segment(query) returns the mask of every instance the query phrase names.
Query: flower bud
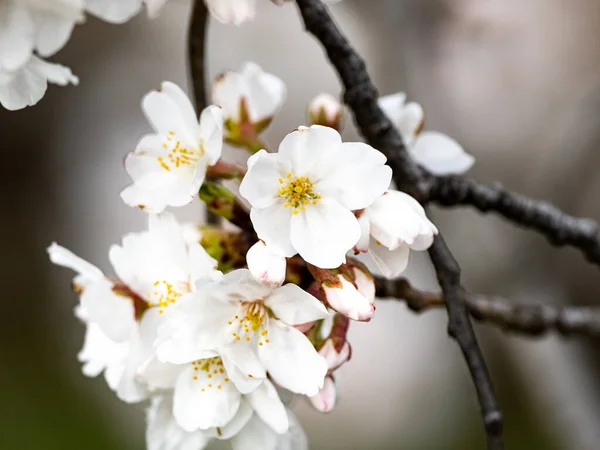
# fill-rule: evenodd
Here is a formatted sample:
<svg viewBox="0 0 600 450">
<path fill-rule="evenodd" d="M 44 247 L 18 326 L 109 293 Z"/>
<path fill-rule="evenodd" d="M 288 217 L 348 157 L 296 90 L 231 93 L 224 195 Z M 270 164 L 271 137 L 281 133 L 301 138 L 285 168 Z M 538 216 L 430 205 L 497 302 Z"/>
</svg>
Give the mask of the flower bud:
<svg viewBox="0 0 600 450">
<path fill-rule="evenodd" d="M 225 139 L 229 144 L 247 148 L 254 153 L 265 147 L 259 135 L 270 123 L 285 101 L 286 93 L 286 87 L 282 80 L 274 75 L 265 72 L 255 63 L 247 62 L 240 72 L 228 71 L 218 76 L 213 85 L 212 97 L 214 104 L 221 106 L 225 120 Z"/>
<path fill-rule="evenodd" d="M 246 256 L 248 267 L 253 276 L 260 282 L 274 287 L 282 285 L 285 279 L 286 271 L 286 258 L 275 253 L 262 241 L 257 241 L 248 251 Z"/>
<path fill-rule="evenodd" d="M 343 115 L 343 107 L 337 99 L 329 94 L 324 93 L 315 97 L 310 103 L 308 109 L 309 123 L 313 125 L 320 125 L 329 127 L 339 131 L 341 130 Z"/>
<path fill-rule="evenodd" d="M 359 321 L 368 321 L 373 317 L 375 309 L 374 303 L 375 291 L 373 279 L 365 266 L 355 260 L 348 258 L 348 263 L 342 265 L 336 269 L 321 269 L 308 264 L 310 272 L 320 286 L 319 296 L 328 306 L 351 319 Z"/>
<path fill-rule="evenodd" d="M 310 397 L 310 401 L 314 408 L 319 411 L 325 413 L 332 411 L 336 404 L 337 392 L 335 381 L 332 375 L 327 375 L 324 381 L 324 385 L 315 396 Z"/>
</svg>

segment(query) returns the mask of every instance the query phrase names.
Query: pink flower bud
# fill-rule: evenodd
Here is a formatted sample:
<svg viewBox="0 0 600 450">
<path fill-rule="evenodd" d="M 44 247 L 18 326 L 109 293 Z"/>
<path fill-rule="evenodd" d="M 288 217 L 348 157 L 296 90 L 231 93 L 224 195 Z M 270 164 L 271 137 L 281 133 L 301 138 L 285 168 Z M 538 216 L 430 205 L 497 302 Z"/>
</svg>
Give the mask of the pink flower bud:
<svg viewBox="0 0 600 450">
<path fill-rule="evenodd" d="M 333 372 L 334 371 L 350 359 L 351 355 L 351 347 L 348 341 L 343 341 L 341 348 L 336 348 L 335 341 L 334 339 L 327 339 L 324 345 L 319 350 L 319 354 L 324 357 L 327 363 L 329 372 Z"/>
<path fill-rule="evenodd" d="M 259 281 L 270 286 L 278 286 L 282 285 L 285 279 L 286 271 L 286 258 L 271 251 L 264 242 L 259 241 L 248 250 L 246 257 L 249 269 L 253 276 Z"/>
<path fill-rule="evenodd" d="M 314 408 L 321 412 L 326 413 L 332 411 L 335 406 L 336 402 L 337 392 L 335 382 L 333 376 L 329 375 L 325 379 L 323 387 L 318 393 L 317 395 L 310 397 L 310 401 Z"/>
<path fill-rule="evenodd" d="M 337 99 L 328 94 L 320 94 L 311 101 L 308 108 L 309 122 L 312 124 L 326 126 L 334 129 L 340 132 L 343 116 L 343 107 Z"/>
<path fill-rule="evenodd" d="M 359 321 L 369 321 L 373 317 L 375 310 L 373 302 L 361 294 L 357 289 L 354 284 L 349 281 L 342 275 L 338 275 L 334 280 L 324 282 L 322 286 L 327 304 L 332 308 L 351 319 Z"/>
</svg>

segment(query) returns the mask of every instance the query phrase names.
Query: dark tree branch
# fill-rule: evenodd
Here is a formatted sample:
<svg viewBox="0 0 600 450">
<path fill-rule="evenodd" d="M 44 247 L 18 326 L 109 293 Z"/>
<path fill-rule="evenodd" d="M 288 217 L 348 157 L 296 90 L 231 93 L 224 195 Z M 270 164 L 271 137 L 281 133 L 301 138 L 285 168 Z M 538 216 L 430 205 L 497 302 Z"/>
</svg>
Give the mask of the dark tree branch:
<svg viewBox="0 0 600 450">
<path fill-rule="evenodd" d="M 422 194 L 427 192 L 430 176 L 413 162 L 406 151 L 402 137 L 379 107 L 378 102 L 378 93 L 371 81 L 364 62 L 337 27 L 331 18 L 325 6 L 318 0 L 297 0 L 306 29 L 321 42 L 329 59 L 337 71 L 345 90 L 344 97 L 345 102 L 353 112 L 355 121 L 368 143 L 384 153 L 394 173 L 394 180 L 398 188 L 412 195 L 422 202 L 427 199 Z M 503 448 L 502 426 L 502 416 L 494 396 L 492 385 L 486 365 L 476 339 L 464 302 L 465 293 L 460 284 L 460 270 L 455 260 L 439 235 L 429 251 L 444 294 L 449 317 L 449 333 L 458 343 L 466 360 L 475 385 L 482 411 L 489 449 L 495 450 Z"/>
<path fill-rule="evenodd" d="M 436 272 L 439 283 L 445 298 L 445 305 L 449 316 L 448 333 L 459 343 L 474 382 L 481 407 L 487 439 L 489 449 L 503 449 L 503 425 L 502 416 L 495 398 L 490 377 L 472 327 L 466 306 L 466 293 L 460 283 L 460 267 L 447 246 L 441 234 L 435 238 L 433 245 L 429 248 L 429 253 Z"/>
<path fill-rule="evenodd" d="M 209 14 L 205 4 L 204 0 L 192 0 L 194 1 L 190 18 L 188 33 L 188 62 L 194 101 L 196 110 L 198 114 L 207 106 L 206 94 L 205 59 L 206 37 Z M 206 210 L 206 223 L 215 225 L 219 222 L 218 217 L 210 211 Z"/>
<path fill-rule="evenodd" d="M 495 325 L 504 330 L 528 336 L 540 336 L 551 332 L 555 332 L 565 336 L 579 335 L 596 339 L 600 337 L 600 309 L 591 307 L 577 307 L 553 306 L 542 304 L 516 304 L 504 298 L 479 295 L 467 294 L 465 302 L 470 315 L 478 321 Z M 420 313 L 432 308 L 445 307 L 445 302 L 443 296 L 437 293 L 421 291 L 415 288 L 405 279 L 388 280 L 383 278 L 376 278 L 376 295 L 380 298 L 393 298 L 404 301 L 409 309 L 416 313 Z"/>
<path fill-rule="evenodd" d="M 482 212 L 494 211 L 513 222 L 524 227 L 533 229 L 544 235 L 554 246 L 571 246 L 580 250 L 591 263 L 600 264 L 600 236 L 597 223 L 590 219 L 570 216 L 549 203 L 534 200 L 522 195 L 510 192 L 498 185 L 489 186 L 483 185 L 472 179 L 457 176 L 430 178 L 427 199 L 444 206 L 470 205 Z"/>
<path fill-rule="evenodd" d="M 208 12 L 203 0 L 194 0 L 194 3 L 189 25 L 188 34 L 188 57 L 191 82 L 196 110 L 199 112 L 206 107 L 205 54 L 205 46 L 208 17 Z"/>
</svg>

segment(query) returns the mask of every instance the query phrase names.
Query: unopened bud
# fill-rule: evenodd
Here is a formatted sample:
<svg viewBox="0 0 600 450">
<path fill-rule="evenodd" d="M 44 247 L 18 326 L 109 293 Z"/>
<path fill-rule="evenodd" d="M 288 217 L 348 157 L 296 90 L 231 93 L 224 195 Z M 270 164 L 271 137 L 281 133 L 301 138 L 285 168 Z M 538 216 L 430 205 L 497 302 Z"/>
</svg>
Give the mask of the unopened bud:
<svg viewBox="0 0 600 450">
<path fill-rule="evenodd" d="M 343 113 L 343 107 L 337 99 L 329 94 L 324 93 L 315 97 L 310 103 L 308 108 L 309 122 L 312 125 L 320 125 L 329 127 L 334 129 L 340 131 L 342 127 Z"/>
<path fill-rule="evenodd" d="M 286 273 L 286 258 L 273 252 L 263 241 L 257 241 L 248 251 L 246 256 L 248 267 L 253 276 L 260 282 L 274 287 L 282 285 L 285 279 Z"/>
<path fill-rule="evenodd" d="M 310 401 L 314 408 L 319 411 L 325 413 L 332 411 L 335 406 L 337 397 L 337 391 L 335 381 L 332 375 L 328 375 L 324 380 L 324 384 L 322 388 L 315 396 L 310 397 Z"/>
<path fill-rule="evenodd" d="M 322 269 L 308 264 L 309 270 L 321 288 L 319 296 L 328 306 L 351 319 L 359 321 L 368 321 L 373 317 L 375 309 L 374 302 L 375 289 L 373 280 L 365 266 L 354 260 L 348 258 L 349 263 L 342 265 L 335 269 Z"/>
</svg>

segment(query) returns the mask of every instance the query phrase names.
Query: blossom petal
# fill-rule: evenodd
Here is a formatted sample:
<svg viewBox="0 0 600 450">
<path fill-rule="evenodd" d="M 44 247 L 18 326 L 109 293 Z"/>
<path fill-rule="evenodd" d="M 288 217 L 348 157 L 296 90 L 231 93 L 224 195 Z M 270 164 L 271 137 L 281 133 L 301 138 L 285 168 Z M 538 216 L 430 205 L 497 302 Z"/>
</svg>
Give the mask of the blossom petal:
<svg viewBox="0 0 600 450">
<path fill-rule="evenodd" d="M 317 125 L 314 125 L 308 128 L 302 127 L 288 134 L 279 145 L 278 156 L 291 164 L 294 177 L 306 176 L 314 178 L 316 174 L 318 179 L 321 174 L 329 171 L 329 161 L 333 158 L 339 156 L 339 150 L 342 143 L 340 134 L 335 130 L 331 128 Z M 339 159 L 336 163 L 340 164 Z M 319 180 L 313 180 L 314 183 Z"/>
<path fill-rule="evenodd" d="M 291 242 L 299 254 L 308 262 L 321 268 L 337 268 L 346 261 L 346 254 L 357 242 L 361 235 L 360 226 L 355 216 L 348 210 L 335 201 L 322 199 L 315 205 L 311 205 L 303 212 L 297 215 L 293 215 L 291 221 Z"/>
<path fill-rule="evenodd" d="M 241 395 L 232 383 L 219 384 L 220 388 L 201 378 L 202 370 L 195 372 L 191 363 L 181 374 L 175 386 L 173 412 L 176 419 L 183 429 L 189 432 L 212 427 L 220 427 L 226 425 L 236 414 L 240 405 Z"/>
<path fill-rule="evenodd" d="M 327 365 L 323 357 L 319 355 L 310 342 L 301 332 L 276 320 L 269 320 L 269 327 L 268 331 L 269 341 L 266 345 L 260 346 L 258 351 L 260 359 L 274 381 L 283 387 L 293 392 L 310 396 L 316 395 L 323 384 L 324 378 L 327 372 Z"/>
<path fill-rule="evenodd" d="M 116 24 L 122 24 L 129 20 L 138 13 L 141 8 L 142 0 L 85 0 L 86 7 L 87 11 L 105 21 Z"/>
<path fill-rule="evenodd" d="M 386 157 L 380 152 L 367 144 L 356 142 L 350 142 L 341 144 L 339 160 L 344 162 L 335 170 L 331 170 L 314 188 L 325 198 L 331 197 L 350 210 L 356 210 L 366 208 L 385 192 L 391 181 L 392 171 L 390 167 L 385 165 Z"/>
<path fill-rule="evenodd" d="M 252 407 L 259 417 L 277 433 L 280 434 L 284 433 L 288 430 L 289 424 L 286 412 L 285 407 L 280 399 L 276 389 L 268 379 L 265 379 L 262 384 L 253 391 L 247 395 L 247 397 Z"/>
<path fill-rule="evenodd" d="M 286 258 L 273 252 L 261 241 L 257 241 L 248 251 L 246 256 L 248 267 L 253 276 L 260 282 L 274 287 L 282 285 L 285 279 L 286 273 Z"/>
<path fill-rule="evenodd" d="M 5 2 L 0 9 L 0 68 L 13 71 L 24 65 L 30 57 L 34 48 L 35 25 L 27 8 L 19 2 Z"/>
<path fill-rule="evenodd" d="M 246 21 L 253 19 L 256 11 L 256 0 L 206 0 L 206 4 L 213 16 L 219 21 L 226 24 L 231 23 L 235 25 L 239 25 Z"/>
<path fill-rule="evenodd" d="M 392 251 L 382 245 L 378 245 L 373 239 L 368 253 L 373 259 L 375 263 L 384 276 L 389 279 L 395 278 L 402 274 L 408 265 L 410 250 L 409 246 L 405 244 Z"/>
<path fill-rule="evenodd" d="M 168 395 L 162 396 L 154 396 L 151 401 L 151 404 L 147 410 L 146 420 L 147 424 L 146 435 L 146 443 L 148 450 L 198 450 L 202 449 L 209 443 L 210 439 L 209 434 L 199 430 L 189 433 L 179 426 L 173 416 L 173 401 L 172 396 Z"/>
<path fill-rule="evenodd" d="M 438 132 L 428 131 L 420 134 L 412 147 L 409 147 L 409 152 L 412 158 L 419 164 L 435 175 L 440 175 L 461 174 L 469 170 L 475 162 L 475 158 L 465 152 L 461 145 L 451 138 L 444 134 Z"/>
<path fill-rule="evenodd" d="M 232 420 L 224 426 L 219 428 L 219 432 L 217 435 L 218 439 L 223 440 L 227 440 L 238 434 L 246 425 L 253 416 L 253 409 L 247 400 L 242 399 L 238 411 Z"/>
<path fill-rule="evenodd" d="M 338 275 L 338 279 L 341 283 L 341 287 L 329 287 L 325 285 L 323 288 L 329 306 L 344 315 L 351 319 L 359 321 L 369 321 L 373 317 L 375 309 L 371 301 L 358 292 L 354 285 L 347 280 L 342 275 Z"/>
<path fill-rule="evenodd" d="M 261 150 L 251 157 L 252 162 L 248 162 L 249 168 L 240 185 L 239 191 L 241 196 L 245 198 L 254 208 L 267 208 L 273 205 L 277 200 L 281 198 L 278 192 L 281 187 L 280 180 L 285 176 L 282 172 L 278 154 L 269 154 L 265 150 Z"/>
<path fill-rule="evenodd" d="M 243 394 L 251 392 L 259 386 L 266 377 L 266 372 L 255 352 L 252 348 L 239 342 L 219 349 L 220 354 L 226 371 L 238 390 Z"/>
<path fill-rule="evenodd" d="M 113 284 L 105 279 L 101 280 L 86 287 L 81 296 L 81 303 L 89 317 L 89 320 L 98 324 L 106 335 L 112 340 L 120 343 L 129 339 L 131 331 L 135 324 L 135 316 L 133 304 L 131 299 L 113 292 Z"/>
<path fill-rule="evenodd" d="M 297 325 L 322 319 L 329 315 L 323 303 L 318 300 L 313 296 L 296 285 L 290 283 L 275 289 L 271 295 L 265 299 L 265 305 L 273 311 L 278 318 L 288 325 Z"/>
<path fill-rule="evenodd" d="M 104 275 L 100 269 L 76 255 L 67 249 L 53 242 L 47 249 L 50 260 L 55 264 L 68 268 L 74 271 L 78 274 L 76 283 L 84 285 L 104 279 Z"/>
<path fill-rule="evenodd" d="M 201 112 L 199 126 L 199 136 L 202 140 L 203 147 L 207 160 L 207 165 L 214 165 L 221 158 L 223 143 L 223 113 L 220 107 L 213 105 L 209 105 Z M 191 108 L 191 102 L 188 106 Z"/>
<path fill-rule="evenodd" d="M 290 208 L 284 208 L 282 200 L 265 209 L 252 208 L 250 212 L 250 217 L 258 237 L 266 243 L 274 251 L 286 257 L 294 256 L 297 252 L 290 240 L 292 212 Z"/>
</svg>

